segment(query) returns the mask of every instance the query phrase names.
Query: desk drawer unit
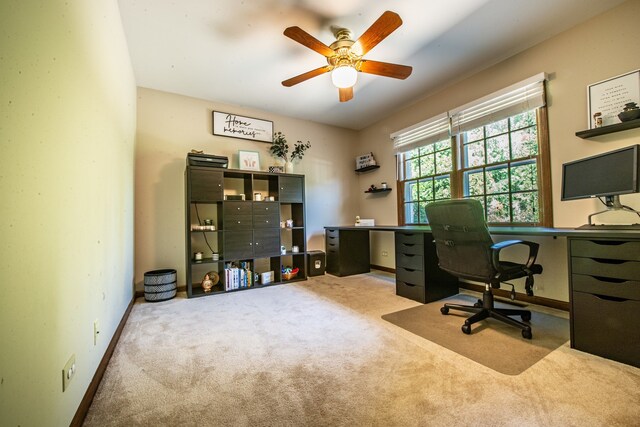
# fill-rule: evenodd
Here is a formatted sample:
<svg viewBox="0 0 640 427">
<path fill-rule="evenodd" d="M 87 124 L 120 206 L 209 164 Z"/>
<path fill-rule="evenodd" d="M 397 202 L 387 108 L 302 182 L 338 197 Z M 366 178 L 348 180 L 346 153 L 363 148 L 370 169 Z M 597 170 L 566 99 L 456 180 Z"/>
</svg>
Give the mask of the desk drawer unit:
<svg viewBox="0 0 640 427">
<path fill-rule="evenodd" d="M 635 366 L 640 367 L 640 269 L 640 239 L 593 239 L 569 238 L 570 297 L 571 313 L 571 347 L 576 349 Z"/>
<path fill-rule="evenodd" d="M 439 269 L 435 245 L 431 234 L 422 232 L 403 232 L 395 232 L 396 270 L 396 294 L 420 302 L 425 303 L 438 300 L 458 293 L 458 279 Z"/>
<path fill-rule="evenodd" d="M 369 230 L 346 230 L 325 228 L 326 269 L 327 273 L 338 276 L 345 276 L 370 272 L 369 234 Z"/>
</svg>

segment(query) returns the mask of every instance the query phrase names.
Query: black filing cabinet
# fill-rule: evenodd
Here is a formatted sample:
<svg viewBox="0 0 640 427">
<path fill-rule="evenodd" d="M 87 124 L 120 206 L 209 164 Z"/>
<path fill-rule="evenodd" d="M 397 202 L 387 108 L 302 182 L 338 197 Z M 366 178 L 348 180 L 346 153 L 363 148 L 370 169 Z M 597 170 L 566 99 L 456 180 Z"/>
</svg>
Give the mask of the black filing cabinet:
<svg viewBox="0 0 640 427">
<path fill-rule="evenodd" d="M 635 366 L 640 368 L 640 239 L 615 239 L 569 238 L 569 259 L 571 322 L 571 347 L 583 351 Z"/>
<path fill-rule="evenodd" d="M 370 268 L 369 237 L 369 229 L 357 230 L 346 230 L 334 228 L 325 228 L 326 264 L 326 272 L 333 275 L 340 276 L 345 276 L 369 272 Z"/>
<path fill-rule="evenodd" d="M 459 293 L 457 278 L 445 272 L 438 267 L 438 261 L 433 237 L 429 232 L 395 232 L 396 274 L 396 294 L 422 303 L 434 301 Z"/>
</svg>

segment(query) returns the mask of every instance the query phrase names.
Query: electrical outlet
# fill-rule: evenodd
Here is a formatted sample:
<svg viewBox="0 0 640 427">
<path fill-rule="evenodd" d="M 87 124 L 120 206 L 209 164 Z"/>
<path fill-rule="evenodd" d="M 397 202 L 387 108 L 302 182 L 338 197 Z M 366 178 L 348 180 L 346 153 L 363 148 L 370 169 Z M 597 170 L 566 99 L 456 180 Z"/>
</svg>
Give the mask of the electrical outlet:
<svg viewBox="0 0 640 427">
<path fill-rule="evenodd" d="M 387 257 L 388 256 L 388 252 L 386 251 L 382 251 L 382 255 L 383 257 Z"/>
<path fill-rule="evenodd" d="M 73 354 L 67 362 L 64 367 L 62 371 L 62 391 L 64 392 L 69 386 L 69 384 L 75 375 L 76 369 L 75 354 Z"/>
<path fill-rule="evenodd" d="M 97 318 L 94 322 L 94 329 L 93 327 L 94 332 L 93 337 L 94 335 L 94 346 L 97 345 L 98 337 L 98 336 L 100 332 L 98 319 Z"/>
</svg>

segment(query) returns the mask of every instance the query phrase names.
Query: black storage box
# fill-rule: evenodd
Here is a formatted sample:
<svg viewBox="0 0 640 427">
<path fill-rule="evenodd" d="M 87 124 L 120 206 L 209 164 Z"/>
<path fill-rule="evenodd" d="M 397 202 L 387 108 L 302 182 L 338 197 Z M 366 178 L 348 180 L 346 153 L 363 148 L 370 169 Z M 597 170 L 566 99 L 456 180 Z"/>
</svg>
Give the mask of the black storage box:
<svg viewBox="0 0 640 427">
<path fill-rule="evenodd" d="M 208 154 L 192 153 L 188 153 L 187 162 L 189 166 L 201 166 L 221 168 L 228 168 L 228 157 L 218 156 Z"/>
<path fill-rule="evenodd" d="M 309 251 L 307 254 L 307 262 L 308 260 L 307 269 L 307 276 L 317 276 L 325 274 L 326 260 L 324 251 Z"/>
</svg>

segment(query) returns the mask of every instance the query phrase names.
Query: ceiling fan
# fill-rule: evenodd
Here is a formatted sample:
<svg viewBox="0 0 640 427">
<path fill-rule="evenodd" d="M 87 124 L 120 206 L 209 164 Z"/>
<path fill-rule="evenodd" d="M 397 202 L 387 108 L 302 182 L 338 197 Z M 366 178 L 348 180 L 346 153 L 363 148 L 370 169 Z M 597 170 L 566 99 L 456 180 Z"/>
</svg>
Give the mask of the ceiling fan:
<svg viewBox="0 0 640 427">
<path fill-rule="evenodd" d="M 412 73 L 412 67 L 408 66 L 363 59 L 364 55 L 399 27 L 403 23 L 400 17 L 396 12 L 386 11 L 354 42 L 350 31 L 344 28 L 332 27 L 336 41 L 327 46 L 297 26 L 285 28 L 284 35 L 301 44 L 323 55 L 327 58 L 328 65 L 307 72 L 283 81 L 282 85 L 289 87 L 331 71 L 332 83 L 339 88 L 339 102 L 346 102 L 353 98 L 353 87 L 356 82 L 358 72 L 361 72 L 400 79 L 405 79 Z"/>
</svg>

